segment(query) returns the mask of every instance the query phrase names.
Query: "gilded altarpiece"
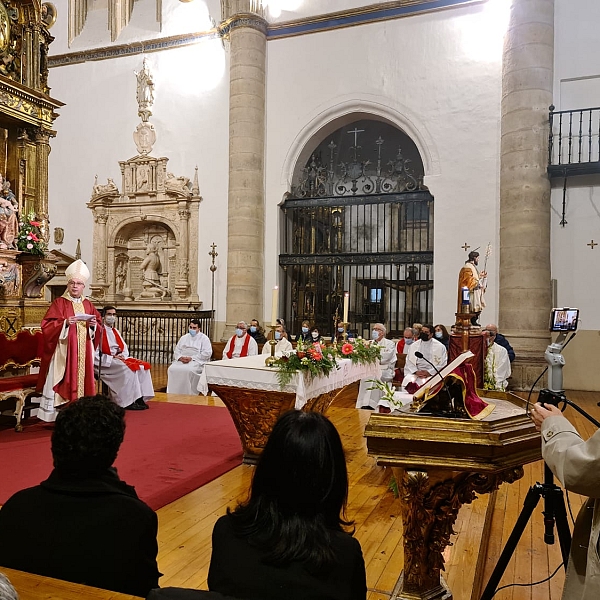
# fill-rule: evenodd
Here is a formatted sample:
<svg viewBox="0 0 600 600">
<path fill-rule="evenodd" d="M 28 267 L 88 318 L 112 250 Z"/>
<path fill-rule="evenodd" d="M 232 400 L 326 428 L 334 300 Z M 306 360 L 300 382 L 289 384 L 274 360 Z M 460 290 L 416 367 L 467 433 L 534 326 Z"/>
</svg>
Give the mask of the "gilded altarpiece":
<svg viewBox="0 0 600 600">
<path fill-rule="evenodd" d="M 48 159 L 50 151 L 50 138 L 54 136 L 53 124 L 58 115 L 55 110 L 64 105 L 49 96 L 47 57 L 49 45 L 54 39 L 49 32 L 50 25 L 40 0 L 0 0 L 0 173 L 4 187 L 2 197 L 11 199 L 15 214 L 19 218 L 32 214 L 41 224 L 41 230 L 46 242 L 49 236 L 48 205 Z M 43 285 L 54 275 L 55 267 L 53 260 L 18 251 L 13 231 L 4 231 L 2 221 L 0 238 L 0 330 L 13 337 L 23 326 L 38 326 L 48 306 L 43 297 Z M 0 218 L 11 219 L 10 208 Z"/>
</svg>

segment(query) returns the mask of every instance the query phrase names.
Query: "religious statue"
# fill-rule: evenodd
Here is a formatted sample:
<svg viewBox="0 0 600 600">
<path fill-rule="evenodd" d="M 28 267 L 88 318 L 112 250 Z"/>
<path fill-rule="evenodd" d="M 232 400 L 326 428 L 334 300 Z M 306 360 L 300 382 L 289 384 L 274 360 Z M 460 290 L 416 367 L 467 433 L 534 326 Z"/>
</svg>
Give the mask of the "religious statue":
<svg viewBox="0 0 600 600">
<path fill-rule="evenodd" d="M 107 178 L 107 184 L 98 184 L 98 177 L 96 174 L 95 178 L 95 182 L 93 188 L 93 196 L 97 197 L 98 196 L 105 195 L 117 192 L 118 194 L 118 189 L 112 178 Z"/>
<path fill-rule="evenodd" d="M 16 295 L 18 290 L 19 276 L 18 266 L 14 264 L 9 265 L 6 261 L 0 261 L 0 289 L 5 297 L 8 297 Z"/>
<path fill-rule="evenodd" d="M 140 72 L 134 72 L 137 78 L 137 88 L 136 97 L 138 104 L 138 114 L 142 119 L 143 122 L 147 122 L 152 113 L 151 110 L 154 99 L 154 83 L 148 66 L 147 59 L 144 58 L 142 68 Z"/>
<path fill-rule="evenodd" d="M 165 288 L 160 284 L 160 272 L 162 268 L 157 246 L 154 242 L 149 242 L 146 251 L 146 256 L 140 265 L 142 273 L 142 280 L 144 289 L 141 295 L 142 298 L 155 297 L 164 297 L 164 293 Z"/>
<path fill-rule="evenodd" d="M 125 286 L 127 275 L 127 264 L 123 261 L 122 261 L 117 264 L 115 276 L 116 284 L 116 293 L 123 293 Z"/>
<path fill-rule="evenodd" d="M 1 188 L 0 195 L 0 249 L 15 249 L 15 240 L 19 232 L 18 215 L 18 204 L 15 196 L 10 187 L 10 183 L 0 175 L 0 184 Z"/>
<path fill-rule="evenodd" d="M 458 304 L 457 313 L 464 313 L 466 305 L 463 302 L 463 291 L 467 288 L 469 295 L 469 299 L 468 312 L 475 314 L 471 319 L 471 324 L 475 326 L 479 325 L 478 321 L 480 313 L 486 305 L 484 296 L 487 285 L 487 272 L 484 270 L 479 272 L 477 268 L 479 261 L 479 252 L 473 251 L 468 254 L 468 259 L 465 264 L 460 270 L 458 280 Z"/>
<path fill-rule="evenodd" d="M 172 190 L 181 192 L 186 193 L 190 193 L 190 179 L 184 176 L 177 177 L 172 173 L 168 172 L 167 177 L 165 181 L 165 190 Z"/>
</svg>

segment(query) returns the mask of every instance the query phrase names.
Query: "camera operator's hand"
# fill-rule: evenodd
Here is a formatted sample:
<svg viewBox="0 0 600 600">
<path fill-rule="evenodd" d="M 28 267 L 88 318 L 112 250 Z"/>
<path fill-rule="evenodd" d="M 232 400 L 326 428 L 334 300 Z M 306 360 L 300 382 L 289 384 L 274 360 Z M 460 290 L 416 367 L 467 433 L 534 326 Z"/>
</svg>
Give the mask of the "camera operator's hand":
<svg viewBox="0 0 600 600">
<path fill-rule="evenodd" d="M 562 415 L 562 411 L 558 407 L 551 404 L 544 404 L 536 403 L 531 407 L 530 416 L 535 425 L 536 429 L 540 431 L 542 422 L 546 418 L 550 416 L 557 416 Z"/>
</svg>

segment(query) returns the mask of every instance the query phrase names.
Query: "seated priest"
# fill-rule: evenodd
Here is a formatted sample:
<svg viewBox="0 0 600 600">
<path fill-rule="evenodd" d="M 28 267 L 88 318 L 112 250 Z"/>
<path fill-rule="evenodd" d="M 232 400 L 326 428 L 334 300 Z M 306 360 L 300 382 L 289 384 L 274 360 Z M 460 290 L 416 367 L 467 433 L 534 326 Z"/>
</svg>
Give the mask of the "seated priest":
<svg viewBox="0 0 600 600">
<path fill-rule="evenodd" d="M 115 326 L 117 312 L 115 306 L 105 306 L 102 312 L 105 326 L 101 335 L 102 339 L 99 347 L 96 351 L 95 362 L 96 373 L 109 389 L 109 397 L 118 405 L 129 410 L 143 410 L 149 408 L 145 401 L 155 396 L 149 364 L 129 356 L 128 347 Z M 101 368 L 99 368 L 100 358 L 101 356 Z"/>
<path fill-rule="evenodd" d="M 433 325 L 423 325 L 419 335 L 419 339 L 410 346 L 408 352 L 404 369 L 404 378 L 402 384 L 405 388 L 410 383 L 416 383 L 419 387 L 430 377 L 436 373 L 436 369 L 441 370 L 447 363 L 447 352 L 445 346 L 433 337 L 434 331 Z M 417 351 L 422 357 L 416 355 Z"/>
<path fill-rule="evenodd" d="M 484 342 L 487 347 L 484 369 L 484 388 L 497 391 L 505 391 L 508 385 L 508 379 L 511 375 L 511 368 L 510 359 L 507 349 L 496 342 L 496 333 L 486 328 L 483 332 Z"/>
<path fill-rule="evenodd" d="M 372 329 L 372 343 L 380 347 L 381 381 L 392 383 L 397 356 L 396 343 L 390 340 L 385 337 L 387 332 L 386 327 L 380 323 L 376 323 Z M 375 410 L 382 395 L 382 391 L 375 389 L 367 389 L 374 385 L 369 379 L 363 379 L 360 384 L 356 408 Z"/>
<path fill-rule="evenodd" d="M 236 328 L 235 335 L 228 340 L 223 351 L 222 359 L 225 360 L 249 356 L 254 356 L 258 355 L 258 344 L 247 332 L 248 328 L 246 322 L 242 321 L 237 323 Z"/>
<path fill-rule="evenodd" d="M 172 393 L 190 395 L 197 395 L 200 376 L 203 370 L 204 364 L 210 360 L 213 350 L 210 340 L 200 329 L 200 320 L 191 318 L 189 325 L 189 332 L 181 337 L 174 351 L 174 360 L 168 369 L 167 393 Z"/>
<path fill-rule="evenodd" d="M 282 325 L 278 325 L 274 333 L 274 339 L 276 340 L 275 349 L 275 356 L 279 358 L 280 357 L 288 354 L 293 351 L 293 347 L 291 343 L 287 338 L 287 334 Z M 267 355 L 271 355 L 271 346 L 270 342 L 266 342 L 263 347 L 262 354 Z"/>
</svg>

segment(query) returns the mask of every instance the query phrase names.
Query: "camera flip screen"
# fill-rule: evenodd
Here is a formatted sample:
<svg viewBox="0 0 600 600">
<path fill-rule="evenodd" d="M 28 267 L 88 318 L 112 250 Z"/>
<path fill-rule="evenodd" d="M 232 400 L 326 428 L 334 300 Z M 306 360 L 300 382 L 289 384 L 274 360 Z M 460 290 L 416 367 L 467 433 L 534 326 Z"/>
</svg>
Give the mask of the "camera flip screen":
<svg viewBox="0 0 600 600">
<path fill-rule="evenodd" d="M 575 331 L 577 330 L 579 309 L 573 308 L 553 308 L 551 314 L 550 332 L 562 332 Z"/>
</svg>

